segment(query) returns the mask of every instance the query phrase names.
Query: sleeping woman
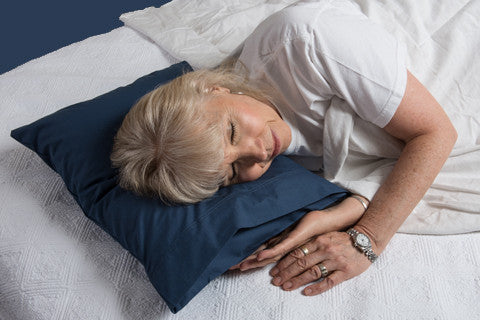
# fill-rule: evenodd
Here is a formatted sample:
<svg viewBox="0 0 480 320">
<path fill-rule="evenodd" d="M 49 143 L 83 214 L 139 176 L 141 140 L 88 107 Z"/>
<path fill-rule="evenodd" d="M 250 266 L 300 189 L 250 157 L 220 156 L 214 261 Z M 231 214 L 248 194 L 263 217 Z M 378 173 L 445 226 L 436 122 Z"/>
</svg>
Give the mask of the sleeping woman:
<svg viewBox="0 0 480 320">
<path fill-rule="evenodd" d="M 270 272 L 273 284 L 289 291 L 308 284 L 302 293 L 315 296 L 366 270 L 383 251 L 392 237 L 429 188 L 451 151 L 456 140 L 456 131 L 442 108 L 428 91 L 405 67 L 405 50 L 394 38 L 369 20 L 349 1 L 302 1 L 273 15 L 262 23 L 246 40 L 233 69 L 201 70 L 186 74 L 144 96 L 127 115 L 116 137 L 112 158 L 113 164 L 120 169 L 120 185 L 142 194 L 156 194 L 166 201 L 182 203 L 196 202 L 210 196 L 222 186 L 255 180 L 265 173 L 274 158 L 280 154 L 292 156 L 308 169 L 322 172 L 325 177 L 335 177 L 356 150 L 354 143 L 347 144 L 337 155 L 330 146 L 332 137 L 347 130 L 345 123 L 361 122 L 363 126 L 375 127 L 400 141 L 402 147 L 395 165 L 385 176 L 375 194 L 363 194 L 360 190 L 334 207 L 306 214 L 289 234 L 273 246 L 264 246 L 233 268 L 245 270 L 277 262 Z M 350 141 L 372 142 L 368 135 L 350 136 Z M 346 158 L 337 167 L 330 165 L 332 157 Z"/>
</svg>

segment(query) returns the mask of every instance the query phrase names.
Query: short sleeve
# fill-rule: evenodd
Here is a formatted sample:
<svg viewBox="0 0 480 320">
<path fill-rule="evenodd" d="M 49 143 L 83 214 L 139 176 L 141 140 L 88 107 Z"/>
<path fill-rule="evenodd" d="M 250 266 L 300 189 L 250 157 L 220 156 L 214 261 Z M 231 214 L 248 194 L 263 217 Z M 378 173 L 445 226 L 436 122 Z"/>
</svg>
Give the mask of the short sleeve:
<svg viewBox="0 0 480 320">
<path fill-rule="evenodd" d="M 312 63 L 318 70 L 329 84 L 332 90 L 332 94 L 344 99 L 360 117 L 381 127 L 386 126 L 393 116 L 403 97 L 406 86 L 407 72 L 405 61 L 406 53 L 404 46 L 385 30 L 371 21 L 354 6 L 345 4 L 340 7 L 332 7 L 316 17 L 315 21 L 310 22 L 311 34 L 309 55 Z"/>
</svg>

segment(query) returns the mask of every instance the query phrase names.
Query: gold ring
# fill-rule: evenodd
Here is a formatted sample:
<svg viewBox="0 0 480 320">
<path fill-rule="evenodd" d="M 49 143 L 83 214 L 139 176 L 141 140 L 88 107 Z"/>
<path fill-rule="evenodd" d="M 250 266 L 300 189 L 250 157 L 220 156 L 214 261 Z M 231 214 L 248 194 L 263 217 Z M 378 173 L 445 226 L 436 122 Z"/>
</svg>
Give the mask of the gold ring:
<svg viewBox="0 0 480 320">
<path fill-rule="evenodd" d="M 317 265 L 319 266 L 321 272 L 322 278 L 324 278 L 328 276 L 328 271 L 326 267 L 322 264 L 321 263 Z"/>
<path fill-rule="evenodd" d="M 303 253 L 306 257 L 307 256 L 309 252 L 309 250 L 305 247 L 300 247 L 300 249 Z"/>
</svg>

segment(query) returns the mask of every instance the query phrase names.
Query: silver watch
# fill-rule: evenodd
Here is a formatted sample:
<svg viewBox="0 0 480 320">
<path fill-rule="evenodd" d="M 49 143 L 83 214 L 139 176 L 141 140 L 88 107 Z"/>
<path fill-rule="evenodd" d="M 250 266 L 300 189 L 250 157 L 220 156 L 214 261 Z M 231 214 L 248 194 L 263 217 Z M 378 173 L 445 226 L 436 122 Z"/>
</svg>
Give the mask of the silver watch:
<svg viewBox="0 0 480 320">
<path fill-rule="evenodd" d="M 365 254 L 372 263 L 379 257 L 373 252 L 371 242 L 368 236 L 363 233 L 359 232 L 353 228 L 351 228 L 346 231 L 351 237 L 353 241 L 353 245 Z"/>
</svg>

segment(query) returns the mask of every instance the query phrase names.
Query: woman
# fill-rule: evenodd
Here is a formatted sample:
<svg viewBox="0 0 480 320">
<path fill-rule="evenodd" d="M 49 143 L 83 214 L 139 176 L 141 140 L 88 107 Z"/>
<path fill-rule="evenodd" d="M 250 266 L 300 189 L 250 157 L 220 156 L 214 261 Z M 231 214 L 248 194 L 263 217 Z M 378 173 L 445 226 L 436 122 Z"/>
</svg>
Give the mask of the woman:
<svg viewBox="0 0 480 320">
<path fill-rule="evenodd" d="M 201 199 L 214 192 L 218 186 L 253 180 L 265 173 L 276 154 L 283 153 L 299 157 L 299 161 L 311 170 L 322 170 L 326 176 L 337 177 L 342 171 L 342 166 L 358 151 L 350 143 L 335 150 L 335 135 L 351 130 L 344 124 L 381 127 L 385 132 L 404 143 L 394 168 L 385 176 L 375 195 L 365 194 L 372 201 L 368 204 L 365 198 L 351 197 L 332 209 L 323 213 L 311 212 L 304 217 L 286 239 L 269 249 L 261 248 L 253 255 L 235 267 L 245 270 L 279 261 L 271 271 L 273 284 L 289 291 L 315 281 L 302 291 L 307 295 L 315 295 L 363 272 L 385 248 L 391 238 L 428 189 L 447 158 L 456 140 L 456 132 L 442 108 L 417 79 L 406 69 L 404 51 L 397 41 L 363 16 L 353 4 L 341 1 L 333 2 L 303 1 L 285 9 L 264 21 L 246 41 L 238 60 L 237 71 L 245 70 L 250 84 L 238 84 L 234 75 L 225 77 L 205 72 L 185 76 L 145 97 L 140 102 L 120 130 L 112 160 L 126 173 L 130 171 L 139 172 L 126 185 L 137 191 L 154 190 L 167 198 L 183 202 Z M 151 137 L 141 143 L 143 149 L 131 150 L 121 136 L 136 136 L 133 119 L 149 119 L 159 117 L 163 123 L 145 122 Z M 272 87 L 274 93 L 269 97 L 256 90 L 255 82 Z M 148 155 L 141 165 L 134 161 L 135 154 Z M 158 99 L 164 100 L 165 114 L 159 115 Z M 179 124 L 167 128 L 167 115 Z M 190 116 L 180 119 L 178 115 L 182 107 Z M 370 138 L 353 134 L 349 141 Z M 165 139 L 158 144 L 157 132 L 162 130 L 168 131 L 159 135 Z M 185 180 L 192 177 L 197 182 L 186 185 Z M 179 106 L 180 96 L 189 101 Z M 159 184 L 167 186 L 165 190 L 156 189 Z M 180 93 L 172 90 L 181 83 Z M 351 121 L 337 122 L 339 116 Z M 331 159 L 341 159 L 338 165 Z M 185 171 L 193 164 L 193 171 Z M 322 277 L 325 281 L 314 282 Z M 137 140 L 129 145 L 139 144 Z"/>
</svg>

